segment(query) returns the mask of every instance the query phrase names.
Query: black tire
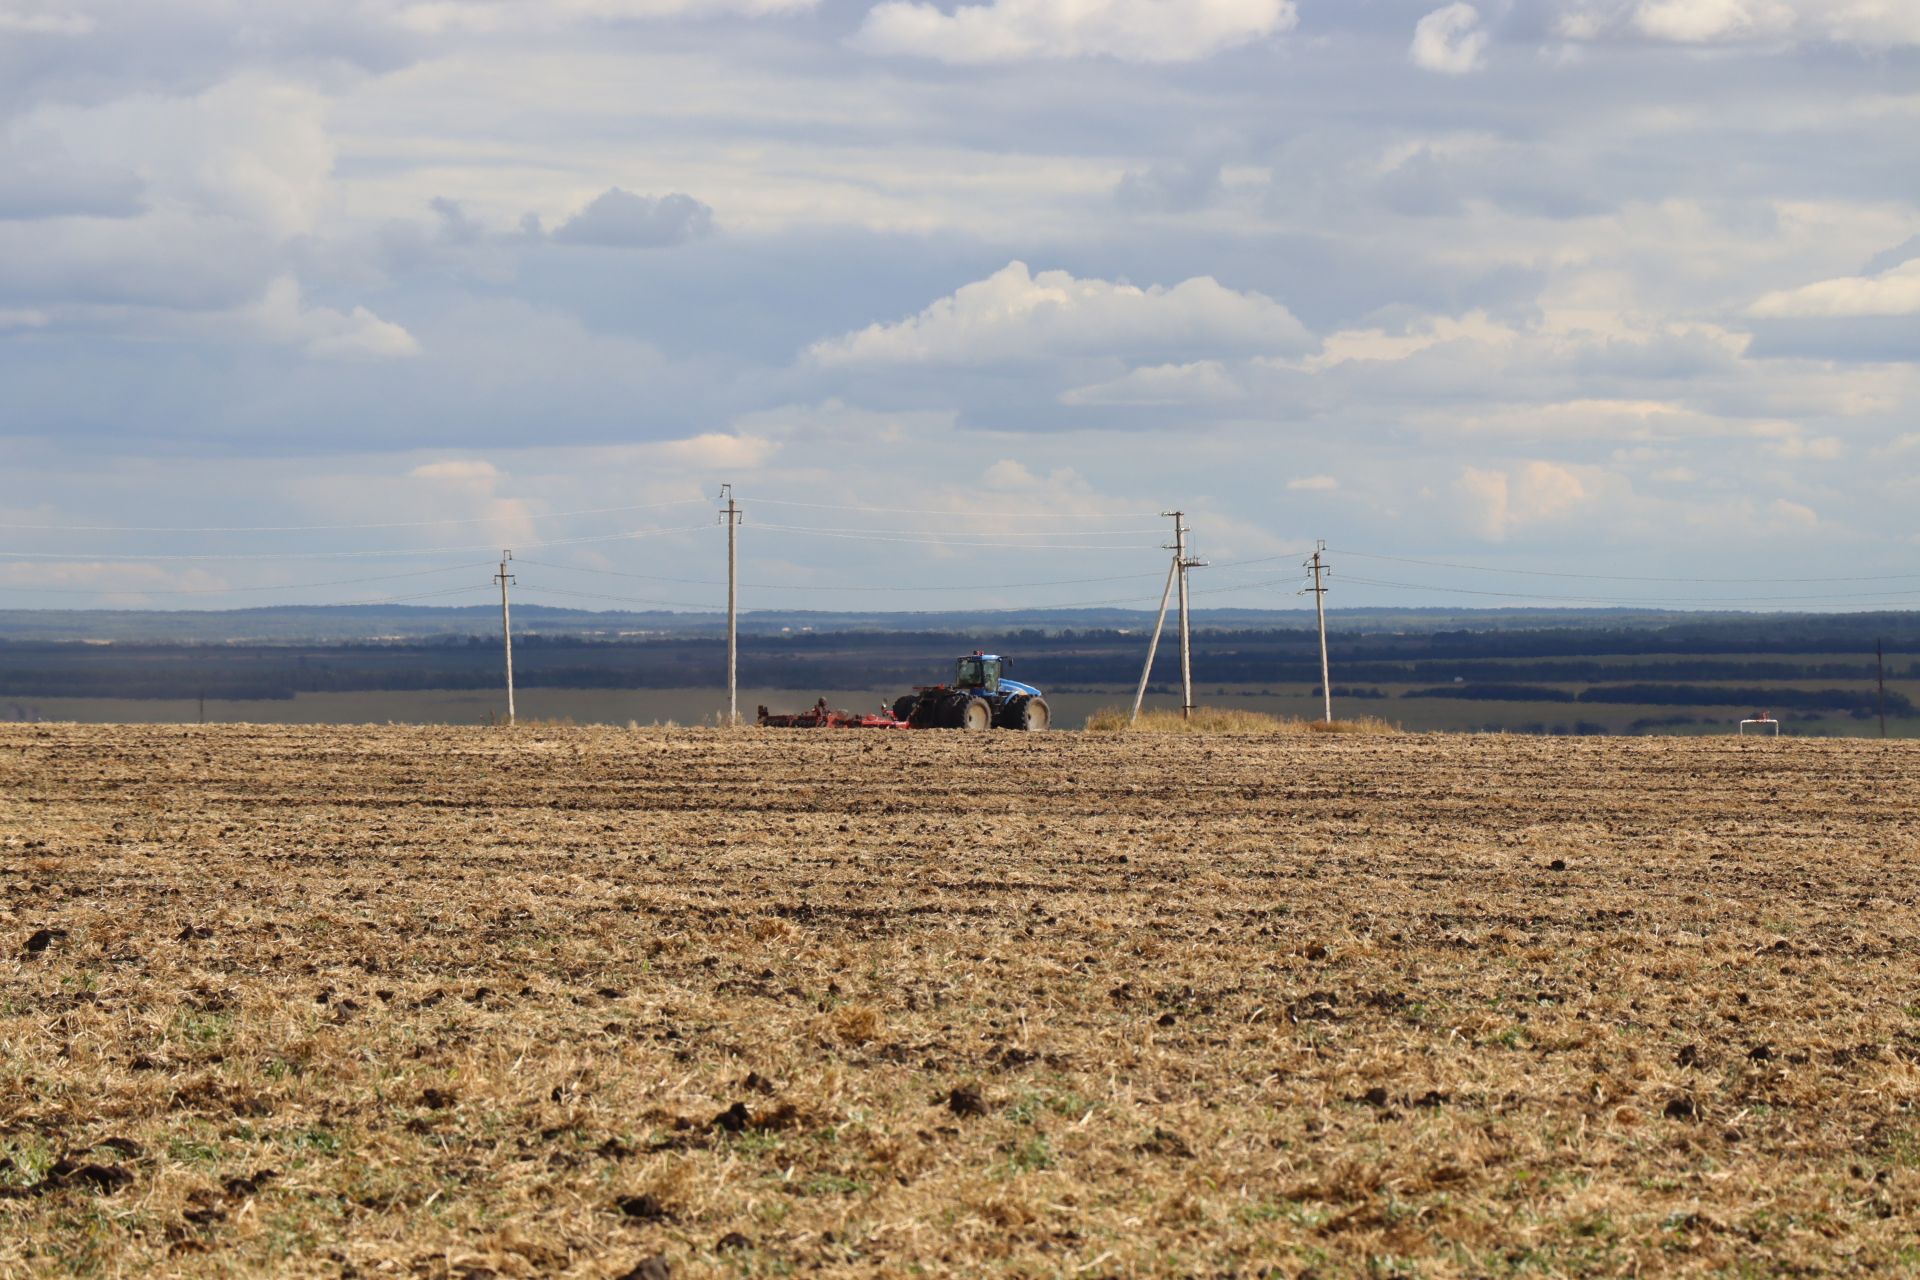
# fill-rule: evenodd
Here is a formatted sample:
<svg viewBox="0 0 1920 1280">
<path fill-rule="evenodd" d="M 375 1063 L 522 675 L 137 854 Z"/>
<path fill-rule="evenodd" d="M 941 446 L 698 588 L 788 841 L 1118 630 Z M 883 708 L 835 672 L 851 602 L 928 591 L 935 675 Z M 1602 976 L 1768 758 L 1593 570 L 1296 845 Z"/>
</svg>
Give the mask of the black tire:
<svg viewBox="0 0 1920 1280">
<path fill-rule="evenodd" d="M 892 712 L 896 720 L 910 720 L 918 700 L 918 695 L 908 694 L 900 697 L 895 700 L 892 707 Z"/>
<path fill-rule="evenodd" d="M 1043 697 L 1036 696 L 1027 699 L 1020 710 L 1020 727 L 1026 731 L 1035 732 L 1046 731 L 1050 726 L 1050 708 Z"/>
<path fill-rule="evenodd" d="M 957 727 L 970 732 L 986 731 L 992 728 L 994 719 L 992 706 L 985 699 L 969 697 L 965 699 L 959 710 Z"/>
</svg>

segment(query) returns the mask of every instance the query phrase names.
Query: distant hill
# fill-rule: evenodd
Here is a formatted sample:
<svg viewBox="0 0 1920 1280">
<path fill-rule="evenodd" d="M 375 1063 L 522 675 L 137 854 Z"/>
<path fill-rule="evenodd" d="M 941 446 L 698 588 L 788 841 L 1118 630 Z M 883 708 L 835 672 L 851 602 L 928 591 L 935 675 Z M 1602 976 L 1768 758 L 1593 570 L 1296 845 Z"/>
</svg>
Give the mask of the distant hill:
<svg viewBox="0 0 1920 1280">
<path fill-rule="evenodd" d="M 164 644 L 313 644 L 454 639 L 499 635 L 500 614 L 494 606 L 357 605 L 353 606 L 286 606 L 224 610 L 0 610 L 0 641 L 75 641 Z M 1400 609 L 1336 609 L 1329 614 L 1329 630 L 1352 634 L 1628 629 L 1688 636 L 1705 627 L 1719 644 L 1726 637 L 1757 640 L 1789 630 L 1795 637 L 1826 636 L 1855 643 L 1861 638 L 1911 636 L 1920 628 L 1920 613 L 1840 614 L 1775 614 L 1684 612 L 1631 609 Z M 1152 627 L 1152 610 L 1080 609 L 924 612 L 757 610 L 740 615 L 742 634 L 877 632 L 977 636 L 1015 632 L 1136 631 Z M 719 613 L 596 611 L 530 605 L 514 607 L 515 633 L 600 639 L 720 635 L 725 618 Z M 1312 610 L 1199 609 L 1193 613 L 1193 627 L 1208 632 L 1312 628 Z"/>
</svg>

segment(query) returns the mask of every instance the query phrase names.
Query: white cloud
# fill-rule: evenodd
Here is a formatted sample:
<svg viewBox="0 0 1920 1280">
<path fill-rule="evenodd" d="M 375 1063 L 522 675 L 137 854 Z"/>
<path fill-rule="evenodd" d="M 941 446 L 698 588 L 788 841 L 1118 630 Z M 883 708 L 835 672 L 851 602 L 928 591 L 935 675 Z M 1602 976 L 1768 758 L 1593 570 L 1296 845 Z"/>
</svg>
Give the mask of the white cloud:
<svg viewBox="0 0 1920 1280">
<path fill-rule="evenodd" d="M 1468 74 L 1484 66 L 1489 34 L 1479 26 L 1480 14 L 1472 4 L 1454 3 L 1426 15 L 1417 24 L 1409 55 L 1414 64 L 1426 70 L 1447 74 Z"/>
<path fill-rule="evenodd" d="M 1300 492 L 1330 492 L 1338 490 L 1341 486 L 1335 477 L 1327 475 L 1312 475 L 1290 479 L 1285 486 L 1289 491 Z"/>
<path fill-rule="evenodd" d="M 1632 18 L 1638 31 L 1655 39 L 1680 43 L 1707 43 L 1783 34 L 1793 26 L 1796 16 L 1791 6 L 1776 0 L 1641 0 Z"/>
<path fill-rule="evenodd" d="M 1588 484 L 1570 468 L 1543 460 L 1530 460 L 1513 469 L 1462 467 L 1455 483 L 1455 494 L 1463 500 L 1468 526 L 1481 537 L 1498 542 L 1520 527 L 1563 519 L 1587 503 L 1590 496 Z"/>
<path fill-rule="evenodd" d="M 1769 452 L 1783 460 L 1794 461 L 1835 461 L 1845 456 L 1846 449 L 1843 440 L 1830 436 L 1810 438 L 1795 434 L 1773 442 L 1767 446 Z"/>
<path fill-rule="evenodd" d="M 1305 367 L 1316 371 L 1349 362 L 1399 362 L 1438 346 L 1454 343 L 1498 350 L 1510 349 L 1522 339 L 1519 331 L 1491 320 L 1484 312 L 1473 312 L 1461 317 L 1436 316 L 1424 318 L 1400 333 L 1389 333 L 1381 329 L 1345 330 L 1328 335 L 1322 342 L 1320 352 L 1303 362 Z"/>
<path fill-rule="evenodd" d="M 1301 348 L 1310 337 L 1288 308 L 1262 294 L 1231 290 L 1210 277 L 1194 277 L 1171 287 L 1142 288 L 1115 281 L 1077 278 L 1058 270 L 1033 273 L 1018 260 L 984 280 L 967 284 L 911 317 L 817 343 L 809 350 L 813 360 L 826 365 L 883 364 L 974 365 L 1046 361 L 1072 355 L 1143 355 L 1225 347 L 1271 351 Z"/>
<path fill-rule="evenodd" d="M 1246 393 L 1219 361 L 1200 361 L 1191 363 L 1145 366 L 1133 369 L 1116 379 L 1066 391 L 1058 397 L 1062 404 L 1090 406 L 1168 405 L 1215 404 L 1243 399 Z"/>
<path fill-rule="evenodd" d="M 262 299 L 237 317 L 245 330 L 270 342 L 296 347 L 317 358 L 384 359 L 412 357 L 420 353 L 419 343 L 404 327 L 384 320 L 360 305 L 348 312 L 304 305 L 298 283 L 291 277 L 279 277 L 269 287 Z"/>
<path fill-rule="evenodd" d="M 500 479 L 503 474 L 493 464 L 481 459 L 453 459 L 420 464 L 412 468 L 408 473 L 411 477 L 418 478 L 490 485 Z"/>
<path fill-rule="evenodd" d="M 1920 314 L 1920 257 L 1877 276 L 1836 278 L 1762 296 L 1748 310 L 1749 315 L 1758 318 L 1832 318 L 1900 316 Z"/>
<path fill-rule="evenodd" d="M 935 5 L 914 0 L 886 0 L 871 10 L 852 42 L 867 52 L 921 56 L 953 63 L 992 63 L 1027 59 L 1105 56 L 1132 62 L 1163 63 L 1192 61 L 1292 29 L 1299 19 L 1293 0 L 995 0 L 982 4 L 961 4 L 949 13 Z"/>
<path fill-rule="evenodd" d="M 15 4 L 0 7 L 0 33 L 11 33 L 19 35 L 83 36 L 95 30 L 96 22 L 90 15 L 58 12 L 51 6 L 36 6 L 30 3 L 25 5 Z"/>
<path fill-rule="evenodd" d="M 690 471 L 737 468 L 750 470 L 764 466 L 781 450 L 780 442 L 763 436 L 718 432 L 709 432 L 686 438 L 641 447 L 651 459 L 659 464 Z"/>
<path fill-rule="evenodd" d="M 1038 487 L 1042 482 L 1029 468 L 1015 459 L 1000 459 L 982 471 L 982 478 L 991 487 L 997 489 L 1029 489 Z"/>
<path fill-rule="evenodd" d="M 557 28 L 580 24 L 723 15 L 765 16 L 807 12 L 817 7 L 819 0 L 423 0 L 398 7 L 393 14 L 396 25 L 422 34 L 439 35 L 462 32 L 485 34 Z"/>
<path fill-rule="evenodd" d="M 1630 38 L 1699 46 L 1788 41 L 1848 43 L 1874 47 L 1920 44 L 1920 7 L 1907 0 L 1582 0 L 1563 11 L 1556 26 L 1561 36 L 1576 41 Z"/>
</svg>

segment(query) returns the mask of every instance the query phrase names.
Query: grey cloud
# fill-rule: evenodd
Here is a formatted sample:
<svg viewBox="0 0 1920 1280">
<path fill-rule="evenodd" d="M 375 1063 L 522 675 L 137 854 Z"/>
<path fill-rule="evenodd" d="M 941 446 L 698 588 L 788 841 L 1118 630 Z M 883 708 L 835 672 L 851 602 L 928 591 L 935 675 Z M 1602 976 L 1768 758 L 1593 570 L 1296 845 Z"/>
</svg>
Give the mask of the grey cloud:
<svg viewBox="0 0 1920 1280">
<path fill-rule="evenodd" d="M 30 220 L 69 216 L 126 218 L 143 213 L 144 182 L 128 170 L 42 159 L 0 149 L 0 220 Z"/>
<path fill-rule="evenodd" d="M 1916 258 L 1920 258 L 1920 235 L 1915 235 L 1902 243 L 1876 254 L 1864 265 L 1861 274 L 1865 276 L 1879 275 Z"/>
<path fill-rule="evenodd" d="M 1593 159 L 1577 169 L 1534 148 L 1507 147 L 1463 157 L 1450 156 L 1424 145 L 1380 179 L 1378 189 L 1388 209 L 1411 216 L 1455 216 L 1465 211 L 1470 200 L 1483 200 L 1509 212 L 1553 220 L 1607 213 L 1621 202 L 1619 190 L 1607 191 L 1598 184 Z"/>
<path fill-rule="evenodd" d="M 1220 192 L 1222 165 L 1218 158 L 1190 158 L 1155 164 L 1142 171 L 1131 171 L 1123 175 L 1115 187 L 1114 198 L 1119 207 L 1127 210 L 1153 212 L 1185 212 L 1205 206 Z"/>
<path fill-rule="evenodd" d="M 469 217 L 460 203 L 445 197 L 436 197 L 429 202 L 429 207 L 439 220 L 437 239 L 443 245 L 466 245 L 474 243 L 484 234 L 483 229 Z"/>
<path fill-rule="evenodd" d="M 713 234 L 717 226 L 710 206 L 689 196 L 676 193 L 657 198 L 636 195 L 617 187 L 607 190 L 552 233 L 553 241 L 560 244 L 626 248 L 652 248 L 673 246 Z"/>
<path fill-rule="evenodd" d="M 1855 364 L 1920 361 L 1920 328 L 1912 315 L 1820 318 L 1768 319 L 1753 321 L 1753 355 L 1764 358 L 1801 357 Z"/>
</svg>

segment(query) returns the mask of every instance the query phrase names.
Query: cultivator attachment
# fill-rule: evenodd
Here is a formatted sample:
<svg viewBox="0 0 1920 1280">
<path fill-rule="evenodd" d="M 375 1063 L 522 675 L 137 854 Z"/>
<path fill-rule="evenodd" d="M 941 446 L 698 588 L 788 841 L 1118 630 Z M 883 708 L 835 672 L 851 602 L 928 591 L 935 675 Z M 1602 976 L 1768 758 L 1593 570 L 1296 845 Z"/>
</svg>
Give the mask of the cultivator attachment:
<svg viewBox="0 0 1920 1280">
<path fill-rule="evenodd" d="M 819 728 L 905 729 L 911 727 L 908 721 L 895 718 L 886 708 L 877 713 L 858 713 L 830 708 L 822 697 L 814 707 L 800 713 L 788 714 L 772 714 L 765 705 L 758 707 L 757 723 L 763 727 L 794 728 L 810 729 Z"/>
</svg>

